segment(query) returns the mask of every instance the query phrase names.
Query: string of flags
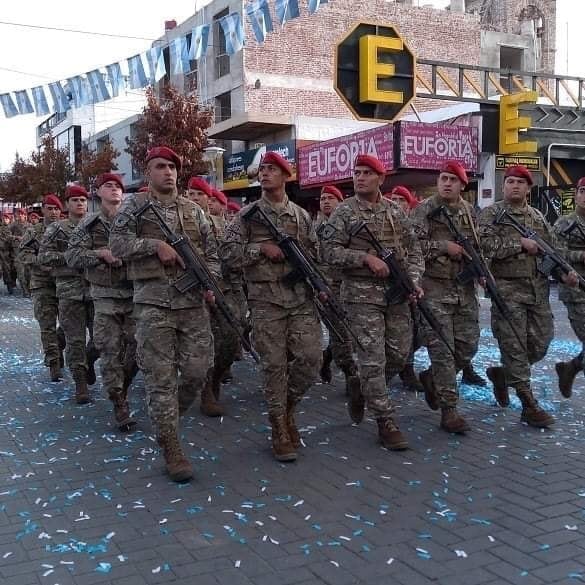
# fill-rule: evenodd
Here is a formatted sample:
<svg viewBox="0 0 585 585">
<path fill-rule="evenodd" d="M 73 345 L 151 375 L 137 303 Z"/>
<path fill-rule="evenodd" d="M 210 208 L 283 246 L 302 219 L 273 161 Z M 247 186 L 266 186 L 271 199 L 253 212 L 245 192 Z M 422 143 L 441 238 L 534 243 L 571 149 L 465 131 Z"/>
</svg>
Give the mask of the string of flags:
<svg viewBox="0 0 585 585">
<path fill-rule="evenodd" d="M 27 89 L 0 94 L 0 103 L 6 118 L 34 113 L 39 116 L 66 112 L 71 109 L 102 102 L 116 97 L 126 89 L 140 89 L 157 82 L 168 73 L 163 50 L 167 47 L 156 46 L 124 60 L 76 76 Z M 209 47 L 210 23 L 193 27 L 189 34 L 173 39 L 168 46 L 172 75 L 185 74 L 191 72 L 191 62 L 205 57 Z M 257 43 L 262 44 L 274 28 L 268 0 L 252 0 L 245 6 L 245 13 Z M 224 34 L 226 53 L 231 56 L 242 50 L 245 44 L 244 24 L 240 12 L 233 12 L 217 20 Z M 274 0 L 274 11 L 281 26 L 300 16 L 299 0 Z M 313 15 L 329 0 L 308 0 L 308 12 Z"/>
</svg>

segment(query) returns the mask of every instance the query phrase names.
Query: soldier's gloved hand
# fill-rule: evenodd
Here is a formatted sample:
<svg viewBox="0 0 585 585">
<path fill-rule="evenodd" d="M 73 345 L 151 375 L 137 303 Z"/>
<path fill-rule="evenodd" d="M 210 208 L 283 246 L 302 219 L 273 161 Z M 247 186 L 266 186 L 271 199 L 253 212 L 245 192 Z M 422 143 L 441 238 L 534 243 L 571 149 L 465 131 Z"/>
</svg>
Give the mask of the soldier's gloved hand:
<svg viewBox="0 0 585 585">
<path fill-rule="evenodd" d="M 165 265 L 172 266 L 177 264 L 184 269 L 185 265 L 182 259 L 172 247 L 162 240 L 158 242 L 157 250 L 157 254 L 161 262 Z"/>
<path fill-rule="evenodd" d="M 578 274 L 574 271 L 572 271 L 567 274 L 563 274 L 561 277 L 562 282 L 568 286 L 572 287 L 576 287 L 578 284 Z"/>
<path fill-rule="evenodd" d="M 269 243 L 261 243 L 260 246 L 260 250 L 263 255 L 273 262 L 277 263 L 285 261 L 285 256 L 280 247 L 275 244 Z"/>
<path fill-rule="evenodd" d="M 538 255 L 540 253 L 540 249 L 536 243 L 536 242 L 529 238 L 521 237 L 520 240 L 522 248 L 526 251 L 529 255 L 534 256 Z"/>
<path fill-rule="evenodd" d="M 211 306 L 215 306 L 215 296 L 213 292 L 214 291 L 206 290 L 203 294 L 204 300 Z"/>
<path fill-rule="evenodd" d="M 367 254 L 364 258 L 363 262 L 365 266 L 367 266 L 374 275 L 379 278 L 387 278 L 390 273 L 389 269 L 386 263 L 377 257 L 371 254 Z"/>
<path fill-rule="evenodd" d="M 462 246 L 452 241 L 447 241 L 447 253 L 451 259 L 452 258 L 456 260 L 460 260 L 463 256 L 467 257 L 468 256 Z"/>
<path fill-rule="evenodd" d="M 105 248 L 97 250 L 97 256 L 109 265 L 120 266 L 122 265 L 122 261 L 118 258 L 114 256 L 109 249 Z"/>
</svg>

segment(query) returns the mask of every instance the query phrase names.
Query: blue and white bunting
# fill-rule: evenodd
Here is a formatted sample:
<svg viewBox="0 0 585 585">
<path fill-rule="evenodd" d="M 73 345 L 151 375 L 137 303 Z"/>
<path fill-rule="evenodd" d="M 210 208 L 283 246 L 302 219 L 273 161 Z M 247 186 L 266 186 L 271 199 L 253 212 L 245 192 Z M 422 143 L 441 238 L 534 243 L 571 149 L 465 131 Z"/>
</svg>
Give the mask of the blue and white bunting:
<svg viewBox="0 0 585 585">
<path fill-rule="evenodd" d="M 119 94 L 125 90 L 125 84 L 120 65 L 118 62 L 106 66 L 106 69 L 110 86 L 111 88 L 112 96 L 115 97 L 119 96 Z"/>
<path fill-rule="evenodd" d="M 256 39 L 258 43 L 263 43 L 267 35 L 267 33 L 272 31 L 273 29 L 272 21 L 267 0 L 255 0 L 246 6 L 246 13 Z"/>
<path fill-rule="evenodd" d="M 278 20 L 282 26 L 287 22 L 291 20 L 300 16 L 300 12 L 298 2 L 298 0 L 275 0 L 275 8 Z"/>
<path fill-rule="evenodd" d="M 228 55 L 232 55 L 242 50 L 244 43 L 244 31 L 240 15 L 238 12 L 234 12 L 218 20 L 219 23 L 225 35 L 226 47 L 226 52 Z"/>
<path fill-rule="evenodd" d="M 149 80 L 151 84 L 153 84 L 159 81 L 166 75 L 166 68 L 164 60 L 164 56 L 162 48 L 157 46 L 150 49 L 143 54 L 144 55 L 149 66 Z"/>
<path fill-rule="evenodd" d="M 148 86 L 148 81 L 144 70 L 144 66 L 140 55 L 136 55 L 127 59 L 129 74 L 129 85 L 131 89 L 138 89 Z"/>
<path fill-rule="evenodd" d="M 64 113 L 71 109 L 71 105 L 60 82 L 54 82 L 48 84 L 49 91 L 51 95 L 53 102 L 53 111 L 57 113 Z"/>
<path fill-rule="evenodd" d="M 171 68 L 174 75 L 186 74 L 190 71 L 189 54 L 186 37 L 182 36 L 172 40 L 170 46 L 171 64 Z"/>
<path fill-rule="evenodd" d="M 208 48 L 208 46 L 210 27 L 209 23 L 192 28 L 191 41 L 189 53 L 189 58 L 192 60 L 198 60 L 206 55 Z"/>
<path fill-rule="evenodd" d="M 310 14 L 313 14 L 318 11 L 321 6 L 322 5 L 328 3 L 328 0 L 308 0 L 308 9 Z"/>
<path fill-rule="evenodd" d="M 69 89 L 71 91 L 73 102 L 73 106 L 77 108 L 81 107 L 90 103 L 87 84 L 86 80 L 81 76 L 76 76 L 68 79 Z"/>
<path fill-rule="evenodd" d="M 31 89 L 32 94 L 35 112 L 37 116 L 44 116 L 49 114 L 50 112 L 46 96 L 44 86 L 38 86 Z"/>
<path fill-rule="evenodd" d="M 22 115 L 34 113 L 34 109 L 29 96 L 27 90 L 22 90 L 14 92 L 19 114 Z"/>
<path fill-rule="evenodd" d="M 86 73 L 93 101 L 93 102 L 97 103 L 111 99 L 105 81 L 104 76 L 100 70 L 96 69 Z"/>
<path fill-rule="evenodd" d="M 8 93 L 0 95 L 0 102 L 2 105 L 4 112 L 6 118 L 10 118 L 18 115 L 19 111 L 14 103 L 10 94 Z"/>
</svg>

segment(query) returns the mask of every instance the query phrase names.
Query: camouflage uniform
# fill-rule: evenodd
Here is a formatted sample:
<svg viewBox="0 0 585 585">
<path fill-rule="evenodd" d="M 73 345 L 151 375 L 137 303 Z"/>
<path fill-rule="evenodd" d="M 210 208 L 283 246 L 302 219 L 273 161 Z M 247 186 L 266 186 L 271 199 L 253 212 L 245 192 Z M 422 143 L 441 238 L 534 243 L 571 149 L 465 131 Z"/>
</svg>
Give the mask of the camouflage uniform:
<svg viewBox="0 0 585 585">
<path fill-rule="evenodd" d="M 448 341 L 455 352 L 455 359 L 438 336 L 424 322 L 424 333 L 431 362 L 432 381 L 442 409 L 451 409 L 457 407 L 458 395 L 456 375 L 476 354 L 480 335 L 478 298 L 474 282 L 460 283 L 456 277 L 465 267 L 463 260 L 456 260 L 447 255 L 447 243 L 454 240 L 444 220 L 440 217 L 433 218 L 432 215 L 440 206 L 444 205 L 452 220 L 462 234 L 472 241 L 476 241 L 475 224 L 476 220 L 474 211 L 470 204 L 461 198 L 457 204 L 449 206 L 439 195 L 433 195 L 414 208 L 410 215 L 415 232 L 419 239 L 425 262 L 425 269 L 422 284 L 427 302 L 442 327 Z"/>
<path fill-rule="evenodd" d="M 90 337 L 90 348 L 93 338 L 93 304 L 90 297 L 88 284 L 81 271 L 70 267 L 66 265 L 65 256 L 69 239 L 79 222 L 71 219 L 55 221 L 46 230 L 41 240 L 38 261 L 42 265 L 50 267 L 56 280 L 56 293 L 59 300 L 59 309 L 60 323 L 65 333 L 66 345 L 66 363 L 75 381 L 87 381 L 88 364 L 86 351 L 87 331 Z"/>
<path fill-rule="evenodd" d="M 515 325 L 523 339 L 526 339 L 526 349 L 522 348 L 506 320 L 501 315 L 492 303 L 491 316 L 492 330 L 498 342 L 507 384 L 519 391 L 530 390 L 530 371 L 531 365 L 543 359 L 553 338 L 553 318 L 549 302 L 549 282 L 548 277 L 539 272 L 539 256 L 529 256 L 521 247 L 520 234 L 512 227 L 493 224 L 499 210 L 505 209 L 521 223 L 534 230 L 549 243 L 553 244 L 553 234 L 547 222 L 538 210 L 528 205 L 521 207 L 513 207 L 501 201 L 482 210 L 480 218 L 481 245 L 487 259 L 491 261 L 491 270 L 495 278 L 499 291 L 506 301 L 514 318 Z"/>
<path fill-rule="evenodd" d="M 97 256 L 97 250 L 109 247 L 111 220 L 101 211 L 84 218 L 79 224 L 69 239 L 69 246 L 65 256 L 68 266 L 75 269 L 85 271 L 85 277 L 90 285 L 90 296 L 94 305 L 94 341 L 100 356 L 102 380 L 110 399 L 116 404 L 126 401 L 126 390 L 134 373 L 136 348 L 135 335 L 135 323 L 132 316 L 133 306 L 132 298 L 133 292 L 132 283 L 127 278 L 127 268 L 123 265 L 119 267 L 111 266 Z"/>
<path fill-rule="evenodd" d="M 325 259 L 332 265 L 343 269 L 343 281 L 341 289 L 341 298 L 347 310 L 352 326 L 364 348 L 358 351 L 358 364 L 363 393 L 369 410 L 377 420 L 390 419 L 393 411 L 386 387 L 386 369 L 394 374 L 402 370 L 409 354 L 412 331 L 411 309 L 406 299 L 392 299 L 389 295 L 389 280 L 376 278 L 363 262 L 366 255 L 375 253 L 366 238 L 352 236 L 351 230 L 359 222 L 364 222 L 384 247 L 394 250 L 403 265 L 415 283 L 419 281 L 424 268 L 420 247 L 407 217 L 398 205 L 381 197 L 373 204 L 356 197 L 351 197 L 339 205 L 332 214 L 321 236 Z"/>
<path fill-rule="evenodd" d="M 24 235 L 21 241 L 18 253 L 18 260 L 24 265 L 30 267 L 31 276 L 30 285 L 35 319 L 39 324 L 44 356 L 45 365 L 49 366 L 59 362 L 62 348 L 59 347 L 57 322 L 58 318 L 58 301 L 56 290 L 55 278 L 51 273 L 51 269 L 40 264 L 38 257 L 40 242 L 44 233 L 50 224 L 49 220 L 44 221 L 30 227 Z"/>
<path fill-rule="evenodd" d="M 176 195 L 163 202 L 152 192 L 127 196 L 113 223 L 110 238 L 110 249 L 114 255 L 128 264 L 128 278 L 133 281 L 136 325 L 137 361 L 145 380 L 149 414 L 160 444 L 170 436 L 177 442 L 179 410 L 186 411 L 203 388 L 210 368 L 213 363 L 213 342 L 207 305 L 200 290 L 195 287 L 181 294 L 174 285 L 174 281 L 184 273 L 178 266 L 164 266 L 157 256 L 158 242 L 165 239 L 154 213 L 149 210 L 137 218 L 134 213 L 150 198 L 173 230 L 186 236 L 205 261 L 211 272 L 219 276 L 216 240 L 201 208 L 187 199 Z"/>
<path fill-rule="evenodd" d="M 9 226 L 12 234 L 12 245 L 14 252 L 14 264 L 17 277 L 23 292 L 23 296 L 30 296 L 30 266 L 22 263 L 19 259 L 17 252 L 23 237 L 29 227 L 29 223 L 16 221 Z"/>
<path fill-rule="evenodd" d="M 16 286 L 16 281 L 13 266 L 13 241 L 10 227 L 0 223 L 0 261 L 3 281 L 7 288 L 9 293 L 12 294 L 13 290 Z"/>
</svg>

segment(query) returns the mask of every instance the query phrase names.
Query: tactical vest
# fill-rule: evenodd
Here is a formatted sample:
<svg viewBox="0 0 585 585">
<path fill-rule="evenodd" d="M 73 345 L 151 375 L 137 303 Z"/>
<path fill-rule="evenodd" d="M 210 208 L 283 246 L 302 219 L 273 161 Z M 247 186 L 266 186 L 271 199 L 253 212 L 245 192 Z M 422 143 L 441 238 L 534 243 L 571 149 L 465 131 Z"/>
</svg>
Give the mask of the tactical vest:
<svg viewBox="0 0 585 585">
<path fill-rule="evenodd" d="M 574 228 L 566 234 L 561 233 L 561 237 L 565 238 L 566 244 L 569 251 L 574 252 L 580 252 L 585 254 L 585 238 L 582 233 L 585 235 L 585 224 L 576 213 L 572 213 L 568 218 L 570 222 L 569 227 L 574 223 L 581 228 L 581 230 Z M 575 270 L 581 275 L 585 275 L 585 262 L 574 262 L 572 264 Z"/>
<path fill-rule="evenodd" d="M 465 268 L 463 260 L 456 260 L 445 254 L 431 259 L 427 259 L 425 263 L 425 277 L 446 280 L 454 280 L 461 271 Z M 476 235 L 472 224 L 473 218 L 469 204 L 465 201 L 461 199 L 459 207 L 455 209 L 445 206 L 448 211 L 452 213 L 451 218 L 453 222 L 462 235 L 469 238 L 475 245 L 476 239 Z M 454 241 L 454 238 L 450 231 L 445 219 L 442 215 L 435 217 L 430 217 L 433 211 L 438 208 L 438 204 L 430 211 L 428 219 L 429 227 L 429 240 L 433 241 Z"/>
<path fill-rule="evenodd" d="M 210 213 L 207 217 L 211 225 L 214 235 L 219 243 L 223 238 L 225 233 L 225 224 L 226 226 L 225 218 L 221 216 L 215 216 Z"/>
<path fill-rule="evenodd" d="M 46 272 L 39 265 L 31 264 L 31 289 L 35 289 L 55 286 L 55 280 L 51 273 Z M 33 226 L 31 235 L 26 241 L 22 241 L 21 246 L 32 251 L 35 257 L 37 256 L 41 239 L 48 226 L 43 223 L 45 222 L 40 222 Z"/>
<path fill-rule="evenodd" d="M 77 225 L 73 223 L 68 219 L 55 222 L 55 224 L 60 226 L 61 228 L 52 233 L 51 242 L 55 243 L 58 252 L 64 254 L 68 247 L 69 239 Z M 64 265 L 52 268 L 51 272 L 54 277 L 71 277 L 80 276 L 80 270 Z"/>
<path fill-rule="evenodd" d="M 203 257 L 204 253 L 201 234 L 194 210 L 197 206 L 189 200 L 179 196 L 176 201 L 176 225 L 172 226 L 172 222 L 168 222 L 173 230 L 186 236 L 199 254 Z M 175 266 L 164 266 L 156 254 L 150 256 L 134 259 L 129 262 L 127 272 L 129 280 L 165 279 L 172 280 L 176 279 L 180 270 Z M 146 238 L 167 241 L 152 210 L 149 209 L 137 219 L 137 238 Z M 136 199 L 138 206 L 142 205 L 146 199 L 137 197 Z M 154 205 L 160 206 L 159 202 L 153 199 Z M 161 207 L 160 212 L 165 216 L 165 210 Z"/>
<path fill-rule="evenodd" d="M 346 200 L 353 212 L 350 229 L 359 222 L 365 222 L 376 238 L 384 248 L 392 249 L 395 253 L 398 260 L 404 262 L 406 255 L 406 251 L 403 246 L 404 229 L 401 222 L 392 215 L 392 204 L 381 198 L 382 209 L 377 203 L 378 210 L 361 209 L 357 197 L 353 197 Z M 369 254 L 377 255 L 367 238 L 362 238 L 358 233 L 358 237 L 350 237 L 348 249 L 365 252 Z M 367 266 L 344 268 L 344 278 L 372 278 L 372 273 Z"/>
<path fill-rule="evenodd" d="M 531 256 L 524 252 L 503 259 L 493 258 L 491 264 L 491 269 L 494 277 L 507 279 L 522 278 L 532 278 L 538 275 L 537 266 L 537 257 Z M 529 206 L 523 209 L 511 208 L 507 207 L 508 211 L 512 214 L 517 221 L 532 230 L 536 231 L 539 236 L 546 240 L 548 235 L 542 217 L 540 217 L 537 211 Z M 518 240 L 520 235 L 513 227 L 501 225 L 497 225 L 496 230 L 499 237 L 503 240 Z"/>
<path fill-rule="evenodd" d="M 105 287 L 114 288 L 131 288 L 132 284 L 127 278 L 127 269 L 126 265 L 115 267 L 104 262 L 100 262 L 98 265 L 86 268 L 85 273 L 86 279 L 92 284 Z M 109 248 L 109 244 L 110 226 L 97 214 L 85 228 L 92 238 L 94 250 Z"/>
</svg>

